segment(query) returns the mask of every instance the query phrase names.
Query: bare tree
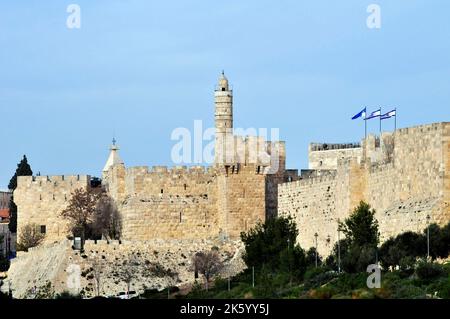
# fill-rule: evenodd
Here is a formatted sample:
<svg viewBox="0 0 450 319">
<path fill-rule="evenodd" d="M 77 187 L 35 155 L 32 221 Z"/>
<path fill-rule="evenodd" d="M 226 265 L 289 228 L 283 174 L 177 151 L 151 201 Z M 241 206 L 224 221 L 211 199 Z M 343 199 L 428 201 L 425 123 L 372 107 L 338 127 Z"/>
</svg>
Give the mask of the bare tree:
<svg viewBox="0 0 450 319">
<path fill-rule="evenodd" d="M 92 191 L 93 190 L 76 189 L 73 194 L 69 204 L 67 208 L 63 210 L 60 214 L 61 216 L 69 221 L 69 227 L 73 234 L 81 236 L 83 244 L 88 230 L 89 230 L 93 220 L 100 194 Z"/>
<path fill-rule="evenodd" d="M 103 262 L 97 257 L 95 257 L 92 263 L 92 272 L 94 283 L 95 283 L 96 295 L 99 296 L 101 295 L 103 285 L 102 278 L 105 266 Z"/>
<path fill-rule="evenodd" d="M 107 239 L 113 239 L 117 240 L 121 238 L 122 222 L 121 216 L 113 199 L 104 194 L 99 200 L 97 204 L 96 210 L 93 222 L 93 229 L 96 235 L 104 237 Z"/>
<path fill-rule="evenodd" d="M 44 234 L 40 232 L 40 228 L 37 224 L 31 223 L 30 224 L 26 224 L 21 230 L 17 246 L 18 246 L 17 249 L 21 251 L 28 251 L 29 248 L 35 247 L 41 244 L 45 237 L 45 234 Z"/>
<path fill-rule="evenodd" d="M 205 287 L 208 292 L 209 286 L 209 282 L 211 278 L 219 272 L 223 268 L 223 264 L 220 258 L 219 254 L 217 250 L 214 249 L 208 252 L 199 252 L 194 255 L 192 263 L 193 265 L 194 271 L 199 273 L 203 275 L 205 280 Z"/>
<path fill-rule="evenodd" d="M 139 268 L 140 262 L 139 260 L 134 254 L 130 253 L 127 259 L 123 261 L 121 265 L 118 265 L 118 273 L 119 277 L 122 281 L 126 283 L 127 287 L 127 296 L 129 296 L 129 294 L 132 282 L 136 279 L 139 273 Z"/>
</svg>

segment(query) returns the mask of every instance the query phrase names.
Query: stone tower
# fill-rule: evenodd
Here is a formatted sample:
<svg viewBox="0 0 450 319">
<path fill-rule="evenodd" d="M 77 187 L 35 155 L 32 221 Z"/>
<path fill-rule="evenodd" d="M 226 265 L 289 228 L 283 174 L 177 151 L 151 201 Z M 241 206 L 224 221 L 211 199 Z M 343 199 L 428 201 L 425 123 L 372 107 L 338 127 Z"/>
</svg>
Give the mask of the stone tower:
<svg viewBox="0 0 450 319">
<path fill-rule="evenodd" d="M 221 164 L 226 163 L 227 145 L 233 140 L 233 93 L 229 86 L 228 80 L 225 76 L 223 70 L 219 79 L 218 84 L 215 90 L 215 126 L 216 130 L 215 153 L 215 164 Z M 227 148 L 231 151 L 233 149 Z"/>
<path fill-rule="evenodd" d="M 102 174 L 106 174 L 112 166 L 114 166 L 118 164 L 123 164 L 123 162 L 119 155 L 119 148 L 116 144 L 116 142 L 115 137 L 112 142 L 113 143 L 110 148 L 110 154 L 108 159 L 106 163 L 102 172 L 104 173 Z"/>
</svg>

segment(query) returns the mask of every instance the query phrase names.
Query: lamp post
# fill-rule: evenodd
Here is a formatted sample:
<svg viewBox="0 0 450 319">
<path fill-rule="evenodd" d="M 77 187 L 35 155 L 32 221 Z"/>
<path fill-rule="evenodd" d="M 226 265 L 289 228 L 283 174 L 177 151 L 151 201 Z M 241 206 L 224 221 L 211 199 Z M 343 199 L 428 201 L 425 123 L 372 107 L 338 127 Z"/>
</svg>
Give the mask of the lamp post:
<svg viewBox="0 0 450 319">
<path fill-rule="evenodd" d="M 342 272 L 341 271 L 341 264 L 340 247 L 340 220 L 338 217 L 338 273 Z"/>
<path fill-rule="evenodd" d="M 314 234 L 315 238 L 315 266 L 317 269 L 318 263 L 318 253 L 317 249 L 318 245 L 318 241 L 317 240 L 318 236 L 317 232 Z"/>
<path fill-rule="evenodd" d="M 429 227 L 430 215 L 427 215 L 426 220 L 427 218 L 427 261 L 430 257 L 430 240 Z"/>
<path fill-rule="evenodd" d="M 292 281 L 291 270 L 291 264 L 290 247 L 290 238 L 287 239 L 288 249 L 288 259 L 289 273 L 290 285 Z"/>
</svg>

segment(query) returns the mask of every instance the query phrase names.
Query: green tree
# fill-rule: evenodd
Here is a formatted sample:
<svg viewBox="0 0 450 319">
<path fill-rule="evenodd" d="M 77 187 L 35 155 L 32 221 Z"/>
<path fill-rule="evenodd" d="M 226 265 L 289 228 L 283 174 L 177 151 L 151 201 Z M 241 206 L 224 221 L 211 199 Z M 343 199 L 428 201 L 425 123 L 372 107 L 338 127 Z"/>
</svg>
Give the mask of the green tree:
<svg viewBox="0 0 450 319">
<path fill-rule="evenodd" d="M 447 225 L 441 228 L 436 224 L 432 224 L 429 226 L 430 242 L 430 255 L 433 259 L 440 258 L 444 258 L 448 257 L 450 250 L 450 222 Z M 426 242 L 427 230 L 425 227 L 423 234 L 425 241 L 423 246 L 426 247 Z"/>
<path fill-rule="evenodd" d="M 16 171 L 14 175 L 11 179 L 8 186 L 9 190 L 13 192 L 17 187 L 17 180 L 18 176 L 32 176 L 33 174 L 32 170 L 28 162 L 26 155 L 24 155 L 23 158 L 17 166 Z M 10 215 L 9 230 L 13 233 L 17 233 L 17 208 L 12 195 L 9 206 Z"/>
<path fill-rule="evenodd" d="M 245 246 L 244 261 L 249 268 L 255 267 L 259 272 L 263 267 L 268 271 L 274 272 L 279 271 L 288 271 L 298 277 L 303 275 L 306 267 L 305 252 L 296 242 L 298 230 L 294 221 L 290 217 L 286 218 L 281 217 L 277 218 L 270 218 L 264 223 L 260 223 L 246 233 L 241 233 L 241 239 Z"/>
<path fill-rule="evenodd" d="M 362 272 L 366 271 L 368 265 L 375 263 L 377 254 L 377 247 L 379 240 L 378 222 L 375 218 L 375 210 L 371 209 L 369 204 L 361 202 L 354 210 L 349 217 L 339 224 L 339 229 L 344 233 L 345 237 L 340 242 L 335 244 L 333 250 L 333 254 L 327 258 L 326 264 L 337 269 L 337 262 L 338 251 L 340 247 L 341 265 L 341 269 L 349 273 Z"/>
<path fill-rule="evenodd" d="M 394 267 L 402 265 L 402 270 L 408 270 L 414 263 L 415 258 L 426 254 L 426 237 L 420 234 L 409 231 L 407 231 L 395 237 L 392 237 L 382 244 L 379 249 L 380 261 L 384 268 Z M 411 263 L 405 263 L 408 259 Z"/>
<path fill-rule="evenodd" d="M 306 253 L 306 261 L 308 265 L 309 266 L 315 266 L 316 258 L 316 249 L 315 247 L 311 247 Z M 317 253 L 317 264 L 319 267 L 322 263 L 322 258 L 318 252 Z"/>
<path fill-rule="evenodd" d="M 375 210 L 371 209 L 370 205 L 362 201 L 361 201 L 359 205 L 352 213 L 349 218 L 339 224 L 340 229 L 344 234 L 346 238 L 350 241 L 350 244 L 360 246 L 369 246 L 376 247 L 379 242 L 378 222 L 375 218 Z"/>
</svg>

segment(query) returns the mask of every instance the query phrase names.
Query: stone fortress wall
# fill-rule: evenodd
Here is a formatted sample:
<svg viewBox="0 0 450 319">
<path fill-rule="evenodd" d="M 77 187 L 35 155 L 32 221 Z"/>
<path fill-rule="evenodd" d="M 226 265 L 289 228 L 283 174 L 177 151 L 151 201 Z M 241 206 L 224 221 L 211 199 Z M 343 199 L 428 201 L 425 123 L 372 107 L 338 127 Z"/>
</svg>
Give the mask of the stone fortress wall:
<svg viewBox="0 0 450 319">
<path fill-rule="evenodd" d="M 59 213 L 63 211 L 69 203 L 72 193 L 77 189 L 86 189 L 90 187 L 90 183 L 91 177 L 87 175 L 67 175 L 65 176 L 19 176 L 17 188 L 14 193 L 14 200 L 18 209 L 17 219 L 18 227 L 17 234 L 19 239 L 24 225 L 32 223 L 36 224 L 40 227 L 40 231 L 46 233 L 46 239 L 49 241 L 54 241 L 66 238 L 67 230 L 67 224 L 59 217 Z"/>
<path fill-rule="evenodd" d="M 200 239 L 237 239 L 242 231 L 246 231 L 259 222 L 264 222 L 267 217 L 276 215 L 278 204 L 278 184 L 290 180 L 294 180 L 299 175 L 296 170 L 286 170 L 285 142 L 270 142 L 261 137 L 253 136 L 235 136 L 233 129 L 233 113 L 232 92 L 229 88 L 228 81 L 222 73 L 215 94 L 216 143 L 215 148 L 215 163 L 209 167 L 178 167 L 170 168 L 161 166 L 153 167 L 142 166 L 136 167 L 126 167 L 119 155 L 119 149 L 113 141 L 108 159 L 102 174 L 102 187 L 115 201 L 122 218 L 122 236 L 124 240 L 181 239 L 191 240 Z M 58 214 L 67 206 L 71 193 L 78 188 L 89 188 L 91 178 L 87 176 L 50 176 L 46 177 L 19 177 L 18 182 L 19 186 L 15 192 L 15 200 L 18 205 L 18 231 L 26 224 L 32 222 L 45 228 L 47 241 L 57 241 L 67 237 L 67 225 Z"/>
<path fill-rule="evenodd" d="M 442 225 L 450 221 L 450 123 L 446 122 L 401 129 L 391 133 L 383 133 L 380 138 L 370 135 L 361 143 L 361 147 L 327 150 L 310 148 L 310 168 L 320 169 L 324 167 L 330 171 L 323 175 L 311 174 L 296 181 L 279 185 L 279 215 L 283 216 L 292 215 L 299 226 L 299 244 L 306 249 L 315 246 L 315 234 L 317 233 L 317 243 L 319 252 L 324 255 L 328 255 L 338 237 L 337 228 L 338 219 L 344 220 L 362 199 L 367 202 L 376 210 L 376 217 L 379 223 L 382 242 L 392 236 L 408 230 L 421 231 L 428 225 L 427 215 L 430 223 L 435 222 Z"/>
<path fill-rule="evenodd" d="M 177 239 L 181 240 L 214 239 L 238 239 L 241 233 L 270 217 L 291 215 L 296 219 L 300 232 L 299 241 L 304 249 L 314 246 L 316 232 L 319 251 L 327 255 L 337 238 L 337 219 L 343 220 L 362 199 L 376 208 L 382 239 L 406 230 L 420 231 L 426 226 L 428 214 L 431 222 L 446 223 L 450 219 L 449 212 L 450 181 L 449 174 L 449 122 L 439 123 L 397 130 L 393 133 L 384 133 L 379 136 L 370 135 L 360 143 L 344 144 L 311 144 L 309 148 L 309 169 L 300 171 L 286 169 L 285 142 L 269 142 L 260 137 L 234 135 L 233 122 L 233 92 L 229 88 L 227 78 L 222 74 L 215 92 L 216 143 L 214 164 L 209 167 L 126 167 L 114 142 L 102 175 L 102 188 L 115 200 L 123 221 L 123 240 Z M 47 241 L 64 240 L 68 234 L 66 223 L 58 215 L 66 207 L 74 190 L 78 188 L 90 189 L 91 177 L 86 175 L 52 176 L 20 177 L 14 196 L 18 209 L 18 233 L 26 223 L 36 223 L 46 235 Z"/>
<path fill-rule="evenodd" d="M 103 180 L 105 187 L 117 203 L 123 219 L 123 239 L 136 239 L 145 240 L 155 238 L 170 239 L 181 238 L 190 239 L 213 238 L 239 238 L 241 232 L 250 229 L 259 221 L 264 221 L 266 216 L 275 214 L 277 205 L 277 183 L 285 181 L 287 174 L 298 175 L 296 171 L 285 172 L 284 144 L 280 144 L 280 154 L 276 164 L 280 166 L 278 174 L 268 174 L 268 167 L 258 162 L 254 163 L 245 156 L 234 162 L 230 161 L 225 164 L 208 167 L 178 167 L 170 168 L 161 166 L 155 167 L 134 167 L 126 168 L 124 164 L 114 165 L 104 172 Z"/>
</svg>

